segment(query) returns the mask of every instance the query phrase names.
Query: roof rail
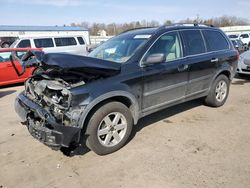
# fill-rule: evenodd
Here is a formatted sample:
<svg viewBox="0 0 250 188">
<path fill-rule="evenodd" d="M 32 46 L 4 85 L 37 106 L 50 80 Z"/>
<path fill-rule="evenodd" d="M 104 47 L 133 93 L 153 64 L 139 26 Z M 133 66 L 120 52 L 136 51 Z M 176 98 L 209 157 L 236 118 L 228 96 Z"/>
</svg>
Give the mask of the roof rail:
<svg viewBox="0 0 250 188">
<path fill-rule="evenodd" d="M 120 33 L 120 34 L 125 33 L 129 31 L 137 30 L 142 29 L 147 29 L 154 28 L 158 28 L 156 27 L 137 27 L 139 28 L 134 28 L 126 30 Z"/>
<path fill-rule="evenodd" d="M 212 25 L 203 24 L 195 23 L 172 23 L 174 24 L 166 25 L 164 26 L 183 26 L 198 27 L 215 27 Z"/>
</svg>

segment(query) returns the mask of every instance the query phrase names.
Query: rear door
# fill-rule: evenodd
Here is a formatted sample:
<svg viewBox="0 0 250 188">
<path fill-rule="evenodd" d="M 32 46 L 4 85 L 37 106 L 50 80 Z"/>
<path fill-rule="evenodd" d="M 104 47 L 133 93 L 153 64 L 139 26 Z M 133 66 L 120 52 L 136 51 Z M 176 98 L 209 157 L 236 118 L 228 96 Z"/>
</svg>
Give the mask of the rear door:
<svg viewBox="0 0 250 188">
<path fill-rule="evenodd" d="M 216 69 L 216 56 L 214 56 L 210 53 L 207 53 L 206 45 L 202 34 L 200 30 L 196 29 L 194 30 L 185 30 L 181 32 L 184 43 L 184 52 L 187 59 L 187 63 L 189 67 L 188 86 L 187 85 L 186 96 L 187 98 L 192 96 L 201 94 L 205 92 L 209 89 L 210 83 L 211 80 Z"/>
<path fill-rule="evenodd" d="M 221 31 L 217 30 L 204 30 L 202 32 L 206 42 L 207 47 L 207 51 L 211 54 L 211 59 L 210 63 L 217 68 L 216 69 L 215 71 L 218 70 L 218 67 L 224 66 L 223 64 L 227 63 L 231 64 L 229 63 L 235 62 L 235 55 L 233 55 L 232 51 L 231 46 L 228 39 L 226 37 Z"/>
</svg>

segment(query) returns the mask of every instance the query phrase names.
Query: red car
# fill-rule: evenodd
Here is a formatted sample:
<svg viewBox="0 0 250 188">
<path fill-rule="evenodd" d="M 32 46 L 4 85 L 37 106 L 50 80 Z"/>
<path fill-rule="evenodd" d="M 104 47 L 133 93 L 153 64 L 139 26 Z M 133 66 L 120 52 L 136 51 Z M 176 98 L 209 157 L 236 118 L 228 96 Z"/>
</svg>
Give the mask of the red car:
<svg viewBox="0 0 250 188">
<path fill-rule="evenodd" d="M 18 75 L 15 70 L 10 59 L 10 56 L 13 51 L 15 51 L 17 56 L 17 57 L 21 58 L 28 50 L 37 50 L 41 51 L 41 49 L 21 48 L 13 48 L 15 49 L 10 48 L 6 48 L 4 49 L 0 49 L 0 86 L 12 84 L 17 83 L 21 83 L 23 82 L 29 77 L 33 74 L 34 68 L 28 68 L 23 75 L 19 76 Z M 16 61 L 14 61 L 14 63 L 19 72 L 21 72 L 22 68 L 20 64 Z"/>
</svg>

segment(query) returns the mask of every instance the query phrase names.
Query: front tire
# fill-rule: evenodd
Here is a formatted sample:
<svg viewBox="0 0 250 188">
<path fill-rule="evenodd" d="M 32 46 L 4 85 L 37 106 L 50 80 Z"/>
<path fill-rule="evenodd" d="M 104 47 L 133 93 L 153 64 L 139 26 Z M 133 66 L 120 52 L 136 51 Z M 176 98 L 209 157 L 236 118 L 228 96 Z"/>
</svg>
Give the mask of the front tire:
<svg viewBox="0 0 250 188">
<path fill-rule="evenodd" d="M 118 150 L 124 146 L 130 135 L 132 129 L 133 123 L 133 119 L 130 110 L 123 104 L 119 102 L 111 102 L 105 104 L 95 111 L 89 120 L 86 132 L 87 137 L 86 141 L 86 145 L 94 152 L 99 155 L 104 155 L 112 153 Z"/>
<path fill-rule="evenodd" d="M 209 92 L 208 96 L 205 99 L 205 104 L 209 106 L 215 107 L 219 107 L 223 105 L 224 105 L 225 101 L 226 102 L 229 92 L 230 81 L 228 77 L 224 75 L 219 75 L 215 80 L 212 85 Z"/>
</svg>

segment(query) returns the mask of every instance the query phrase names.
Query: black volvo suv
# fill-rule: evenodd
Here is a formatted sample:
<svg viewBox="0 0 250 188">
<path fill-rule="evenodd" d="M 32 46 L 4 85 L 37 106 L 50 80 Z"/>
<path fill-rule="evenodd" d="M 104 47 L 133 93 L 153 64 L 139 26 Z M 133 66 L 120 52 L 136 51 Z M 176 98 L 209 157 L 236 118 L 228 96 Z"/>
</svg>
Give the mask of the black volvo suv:
<svg viewBox="0 0 250 188">
<path fill-rule="evenodd" d="M 58 149 L 85 142 L 88 147 L 99 155 L 109 154 L 121 148 L 127 140 L 131 132 L 133 125 L 137 124 L 138 120 L 147 115 L 165 108 L 194 99 L 204 97 L 206 104 L 213 107 L 218 107 L 224 104 L 228 96 L 230 83 L 235 74 L 239 55 L 227 37 L 221 30 L 209 26 L 177 24 L 158 28 L 146 28 L 132 30 L 121 34 L 100 45 L 86 57 L 66 54 L 45 54 L 41 52 L 31 51 L 24 55 L 20 62 L 24 69 L 28 67 L 37 67 L 36 73 L 25 82 L 25 90 L 16 98 L 15 109 L 26 125 L 30 133 L 37 139 L 54 149 Z M 17 58 L 13 54 L 12 59 Z"/>
</svg>

